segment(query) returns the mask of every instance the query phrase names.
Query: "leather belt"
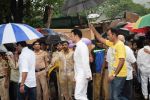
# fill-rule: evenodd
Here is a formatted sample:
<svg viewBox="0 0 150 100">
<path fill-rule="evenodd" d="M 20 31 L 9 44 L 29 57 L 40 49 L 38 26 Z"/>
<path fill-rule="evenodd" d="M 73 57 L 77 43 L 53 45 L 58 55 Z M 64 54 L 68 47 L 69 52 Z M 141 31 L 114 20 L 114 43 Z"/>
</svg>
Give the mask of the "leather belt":
<svg viewBox="0 0 150 100">
<path fill-rule="evenodd" d="M 40 68 L 42 69 L 36 69 L 35 72 L 39 72 L 45 70 L 45 68 Z"/>
<path fill-rule="evenodd" d="M 1 79 L 5 78 L 5 76 L 0 76 L 0 80 Z"/>
</svg>

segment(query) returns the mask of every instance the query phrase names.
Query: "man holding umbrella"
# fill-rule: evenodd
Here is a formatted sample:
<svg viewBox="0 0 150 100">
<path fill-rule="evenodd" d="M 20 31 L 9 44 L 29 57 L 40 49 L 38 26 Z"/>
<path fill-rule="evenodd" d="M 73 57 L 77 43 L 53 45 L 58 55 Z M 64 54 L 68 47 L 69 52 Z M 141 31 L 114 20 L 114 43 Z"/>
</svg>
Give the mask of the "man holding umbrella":
<svg viewBox="0 0 150 100">
<path fill-rule="evenodd" d="M 111 56 L 112 56 L 111 67 L 112 70 L 109 75 L 110 85 L 110 99 L 113 100 L 126 100 L 122 93 L 123 92 L 123 88 L 126 80 L 127 73 L 127 69 L 125 61 L 126 57 L 125 47 L 123 42 L 122 42 L 118 39 L 119 31 L 117 28 L 111 28 L 109 29 L 107 34 L 109 39 L 109 40 L 103 38 L 96 30 L 93 25 L 90 25 L 90 27 L 94 34 L 98 40 L 99 41 L 105 44 L 113 49 L 112 52 Z"/>
</svg>

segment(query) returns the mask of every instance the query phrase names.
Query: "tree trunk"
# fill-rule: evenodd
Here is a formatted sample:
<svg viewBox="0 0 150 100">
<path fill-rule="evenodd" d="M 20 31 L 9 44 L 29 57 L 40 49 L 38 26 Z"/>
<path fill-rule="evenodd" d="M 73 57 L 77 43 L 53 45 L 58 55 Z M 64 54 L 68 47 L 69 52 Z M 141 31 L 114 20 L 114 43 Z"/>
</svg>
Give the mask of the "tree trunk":
<svg viewBox="0 0 150 100">
<path fill-rule="evenodd" d="M 13 21 L 16 22 L 17 22 L 18 17 L 17 14 L 17 4 L 16 0 L 11 0 L 11 5 L 10 9 L 11 7 L 11 12 L 13 17 Z"/>
<path fill-rule="evenodd" d="M 23 12 L 24 8 L 23 1 L 24 0 L 18 0 L 18 22 L 21 23 L 22 23 L 23 19 L 23 15 L 24 17 Z"/>
<path fill-rule="evenodd" d="M 48 4 L 45 8 L 44 17 L 43 21 L 47 29 L 48 27 L 49 29 L 51 22 L 51 20 L 53 12 L 53 7 L 49 5 Z"/>
<path fill-rule="evenodd" d="M 23 0 L 18 0 L 18 2 L 15 0 L 11 0 L 11 11 L 13 18 L 14 22 L 21 23 L 22 23 L 23 19 L 23 11 L 24 9 Z"/>
<path fill-rule="evenodd" d="M 25 15 L 29 17 L 31 17 L 31 9 L 32 3 L 31 5 L 31 0 L 26 0 L 25 5 Z"/>
</svg>

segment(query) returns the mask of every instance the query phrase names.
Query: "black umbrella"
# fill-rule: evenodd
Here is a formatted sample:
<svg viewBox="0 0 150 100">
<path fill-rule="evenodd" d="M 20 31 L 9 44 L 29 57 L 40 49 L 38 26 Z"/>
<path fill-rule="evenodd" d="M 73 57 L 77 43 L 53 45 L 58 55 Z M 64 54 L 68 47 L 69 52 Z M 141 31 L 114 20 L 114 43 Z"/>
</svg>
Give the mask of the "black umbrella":
<svg viewBox="0 0 150 100">
<path fill-rule="evenodd" d="M 45 42 L 47 43 L 45 44 L 48 44 L 50 48 L 51 52 L 52 51 L 53 45 L 59 42 L 60 41 L 61 41 L 60 37 L 57 35 L 51 35 L 49 36 L 48 36 Z"/>
<path fill-rule="evenodd" d="M 46 43 L 50 45 L 53 44 L 57 43 L 57 42 L 62 40 L 60 39 L 59 35 L 51 35 L 47 37 L 46 42 Z"/>
<path fill-rule="evenodd" d="M 106 0 L 65 0 L 64 4 L 62 8 L 63 13 L 68 15 L 81 12 L 82 10 L 86 10 L 92 7 L 94 7 L 100 4 L 104 1 Z"/>
</svg>

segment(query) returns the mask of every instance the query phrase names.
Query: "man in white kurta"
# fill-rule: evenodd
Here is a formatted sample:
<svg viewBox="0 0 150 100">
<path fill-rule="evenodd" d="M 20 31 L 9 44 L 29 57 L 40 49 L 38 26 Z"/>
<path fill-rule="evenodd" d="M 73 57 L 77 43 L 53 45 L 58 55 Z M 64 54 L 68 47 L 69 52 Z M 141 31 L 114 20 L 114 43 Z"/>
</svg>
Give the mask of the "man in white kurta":
<svg viewBox="0 0 150 100">
<path fill-rule="evenodd" d="M 146 49 L 150 51 L 150 44 L 145 46 L 143 47 L 145 48 L 143 48 L 138 51 L 137 60 L 138 67 L 140 70 L 141 80 L 142 88 L 142 92 L 144 96 L 145 99 L 149 98 L 148 97 L 148 77 L 150 80 L 150 54 L 145 51 Z M 149 97 L 150 99 L 150 94 Z"/>
<path fill-rule="evenodd" d="M 88 81 L 92 79 L 92 76 L 89 63 L 89 53 L 88 48 L 85 43 L 84 43 L 81 41 L 82 35 L 81 31 L 77 29 L 73 29 L 75 30 L 72 30 L 72 38 L 73 42 L 77 43 L 76 44 L 76 48 L 74 52 L 74 64 L 75 78 L 74 76 L 75 80 L 75 99 L 78 100 L 88 100 L 87 97 L 87 91 Z"/>
</svg>

